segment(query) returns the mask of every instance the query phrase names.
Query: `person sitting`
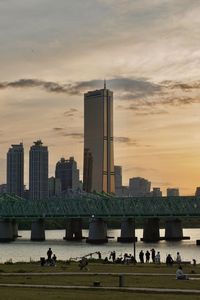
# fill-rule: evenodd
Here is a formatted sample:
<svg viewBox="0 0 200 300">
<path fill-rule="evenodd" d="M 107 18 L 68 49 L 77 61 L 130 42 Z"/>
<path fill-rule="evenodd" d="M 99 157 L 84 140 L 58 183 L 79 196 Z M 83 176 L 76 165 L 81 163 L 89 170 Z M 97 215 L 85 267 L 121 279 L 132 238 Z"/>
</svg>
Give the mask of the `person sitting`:
<svg viewBox="0 0 200 300">
<path fill-rule="evenodd" d="M 179 266 L 176 272 L 176 279 L 181 280 L 188 280 L 189 279 L 187 275 L 184 274 L 181 266 Z"/>
</svg>

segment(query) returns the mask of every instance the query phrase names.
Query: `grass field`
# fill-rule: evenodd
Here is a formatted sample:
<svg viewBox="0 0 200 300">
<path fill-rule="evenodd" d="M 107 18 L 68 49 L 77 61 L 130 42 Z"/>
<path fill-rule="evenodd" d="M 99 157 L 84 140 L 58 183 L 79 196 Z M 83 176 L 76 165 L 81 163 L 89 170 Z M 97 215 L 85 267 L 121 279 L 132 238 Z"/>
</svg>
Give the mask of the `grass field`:
<svg viewBox="0 0 200 300">
<path fill-rule="evenodd" d="M 22 284 L 26 287 L 26 284 L 54 285 L 71 286 L 85 286 L 92 287 L 94 281 L 100 281 L 102 287 L 119 287 L 119 273 L 131 273 L 131 275 L 125 275 L 125 287 L 164 288 L 183 289 L 196 289 L 200 290 L 200 280 L 179 281 L 175 279 L 175 274 L 177 266 L 169 267 L 163 264 L 159 265 L 151 264 L 124 265 L 95 263 L 89 263 L 89 271 L 85 271 L 84 275 L 76 274 L 80 271 L 77 263 L 72 263 L 68 264 L 64 262 L 58 262 L 57 267 L 41 267 L 39 263 L 26 263 L 4 264 L 0 264 L 0 283 L 3 284 L 9 283 Z M 200 295 L 189 295 L 169 294 L 165 292 L 159 294 L 151 293 L 139 293 L 122 291 L 104 291 L 98 290 L 94 291 L 90 290 L 56 290 L 52 288 L 46 289 L 38 288 L 0 287 L 0 299 L 12 300 L 35 299 L 44 297 L 49 300 L 60 299 L 97 299 L 113 299 L 117 300 L 126 297 L 126 300 L 131 299 L 167 299 L 200 299 Z M 195 267 L 188 265 L 184 267 L 184 272 L 195 278 L 200 278 L 200 264 Z M 51 274 L 55 273 L 63 273 L 74 272 L 73 276 L 64 274 L 56 275 L 44 275 L 34 276 L 33 273 L 45 273 Z M 134 273 L 153 273 L 162 275 L 135 276 Z M 116 274 L 100 275 L 90 275 L 89 272 L 97 273 L 102 272 Z M 4 273 L 12 273 L 12 276 L 5 276 Z M 170 276 L 164 276 L 164 274 L 173 274 Z M 16 275 L 13 273 L 20 273 L 20 275 Z M 27 275 L 23 273 L 32 273 Z"/>
</svg>

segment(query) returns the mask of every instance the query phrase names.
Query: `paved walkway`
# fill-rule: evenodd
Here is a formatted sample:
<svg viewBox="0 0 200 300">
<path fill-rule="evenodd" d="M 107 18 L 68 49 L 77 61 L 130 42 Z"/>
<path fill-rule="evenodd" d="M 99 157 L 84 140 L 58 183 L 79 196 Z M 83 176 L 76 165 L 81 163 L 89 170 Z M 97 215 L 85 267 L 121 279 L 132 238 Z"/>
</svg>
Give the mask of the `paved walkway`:
<svg viewBox="0 0 200 300">
<path fill-rule="evenodd" d="M 8 273 L 0 272 L 0 276 L 85 276 L 94 276 L 98 275 L 103 276 L 107 275 L 110 276 L 120 276 L 118 275 L 132 276 L 174 276 L 175 278 L 176 274 L 174 273 L 129 273 L 131 272 L 127 273 L 120 272 L 122 273 L 98 272 L 90 272 L 86 271 L 84 272 L 52 272 L 54 273 L 48 272 L 36 272 L 32 273 L 28 272 Z M 193 274 L 189 273 L 191 274 L 186 274 L 186 275 L 194 277 L 200 277 L 200 274 Z"/>
<path fill-rule="evenodd" d="M 120 291 L 127 292 L 125 291 L 139 293 L 145 292 L 143 293 L 156 293 L 163 294 L 161 293 L 176 294 L 185 294 L 183 295 L 190 294 L 199 294 L 200 296 L 200 290 L 182 289 L 174 289 L 154 288 L 142 288 L 122 287 L 103 287 L 77 286 L 73 286 L 53 285 L 40 285 L 34 284 L 36 285 L 28 284 L 0 284 L 0 287 L 6 287 L 27 288 L 31 288 L 50 289 L 54 289 L 75 290 L 93 290 Z"/>
</svg>

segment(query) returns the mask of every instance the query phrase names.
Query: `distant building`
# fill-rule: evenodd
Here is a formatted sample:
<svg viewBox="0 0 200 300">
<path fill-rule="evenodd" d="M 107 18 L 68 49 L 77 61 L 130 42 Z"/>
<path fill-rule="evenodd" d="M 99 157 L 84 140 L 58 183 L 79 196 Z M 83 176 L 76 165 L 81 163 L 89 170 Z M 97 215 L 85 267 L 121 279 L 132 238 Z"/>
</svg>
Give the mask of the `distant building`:
<svg viewBox="0 0 200 300">
<path fill-rule="evenodd" d="M 44 147 L 41 140 L 39 140 L 33 143 L 35 144 L 30 148 L 29 157 L 29 196 L 31 200 L 37 200 L 44 199 L 48 198 L 48 149 L 45 145 Z"/>
<path fill-rule="evenodd" d="M 179 196 L 179 189 L 177 188 L 167 188 L 167 197 L 170 197 Z"/>
<path fill-rule="evenodd" d="M 21 142 L 20 144 L 12 145 L 12 147 L 8 149 L 7 156 L 7 192 L 16 194 L 18 196 L 23 197 L 24 189 L 24 150 L 23 145 Z"/>
<path fill-rule="evenodd" d="M 92 91 L 84 94 L 84 161 L 83 184 L 83 189 L 87 192 L 91 192 L 95 191 L 100 192 L 115 193 L 114 162 L 113 137 L 113 92 L 107 89 L 104 83 L 104 89 Z"/>
<path fill-rule="evenodd" d="M 79 177 L 79 171 L 77 168 L 77 163 L 74 159 L 74 157 L 70 157 L 67 161 L 65 158 L 61 158 L 61 160 L 57 162 L 56 167 L 55 173 L 55 177 L 56 179 L 60 179 L 61 185 L 61 192 L 66 191 L 70 189 L 72 190 L 76 190 L 80 188 Z"/>
<path fill-rule="evenodd" d="M 59 178 L 51 177 L 48 180 L 48 185 L 49 197 L 57 196 L 61 194 L 61 182 Z"/>
<path fill-rule="evenodd" d="M 196 189 L 195 196 L 198 197 L 200 196 L 200 187 L 197 187 Z"/>
<path fill-rule="evenodd" d="M 154 187 L 152 192 L 151 193 L 152 197 L 162 197 L 162 190 L 161 192 L 160 188 L 156 187 Z"/>
<path fill-rule="evenodd" d="M 6 193 L 7 191 L 7 185 L 5 184 L 1 184 L 0 187 L 0 193 Z"/>
<path fill-rule="evenodd" d="M 151 182 L 146 179 L 139 177 L 134 177 L 129 179 L 129 191 L 131 196 L 138 197 L 150 196 Z"/>
<path fill-rule="evenodd" d="M 122 167 L 120 166 L 114 166 L 115 180 L 115 190 L 118 189 L 120 189 L 122 186 Z"/>
</svg>

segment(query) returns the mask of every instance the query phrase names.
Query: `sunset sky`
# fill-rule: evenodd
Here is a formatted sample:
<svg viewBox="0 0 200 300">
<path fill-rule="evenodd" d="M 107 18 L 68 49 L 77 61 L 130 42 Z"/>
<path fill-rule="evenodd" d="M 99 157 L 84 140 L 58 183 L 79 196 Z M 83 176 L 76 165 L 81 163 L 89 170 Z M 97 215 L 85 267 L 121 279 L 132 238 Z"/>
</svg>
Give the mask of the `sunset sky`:
<svg viewBox="0 0 200 300">
<path fill-rule="evenodd" d="M 45 0 L 0 0 L 0 141 L 0 183 L 5 183 L 6 167 L 6 153 L 11 144 L 23 141 L 25 148 L 25 181 L 28 185 L 28 151 L 34 140 L 40 139 L 49 147 L 50 165 L 50 175 L 54 174 L 55 164 L 62 157 L 75 156 L 82 178 L 83 158 L 83 92 L 103 87 L 103 79 L 107 78 L 107 87 L 114 91 L 114 112 L 115 164 L 123 166 L 123 184 L 127 186 L 129 178 L 139 176 L 149 179 L 154 187 L 160 187 L 163 192 L 169 187 L 179 187 L 182 195 L 189 195 L 194 193 L 196 186 L 200 186 L 200 1 L 195 0 Z"/>
</svg>

